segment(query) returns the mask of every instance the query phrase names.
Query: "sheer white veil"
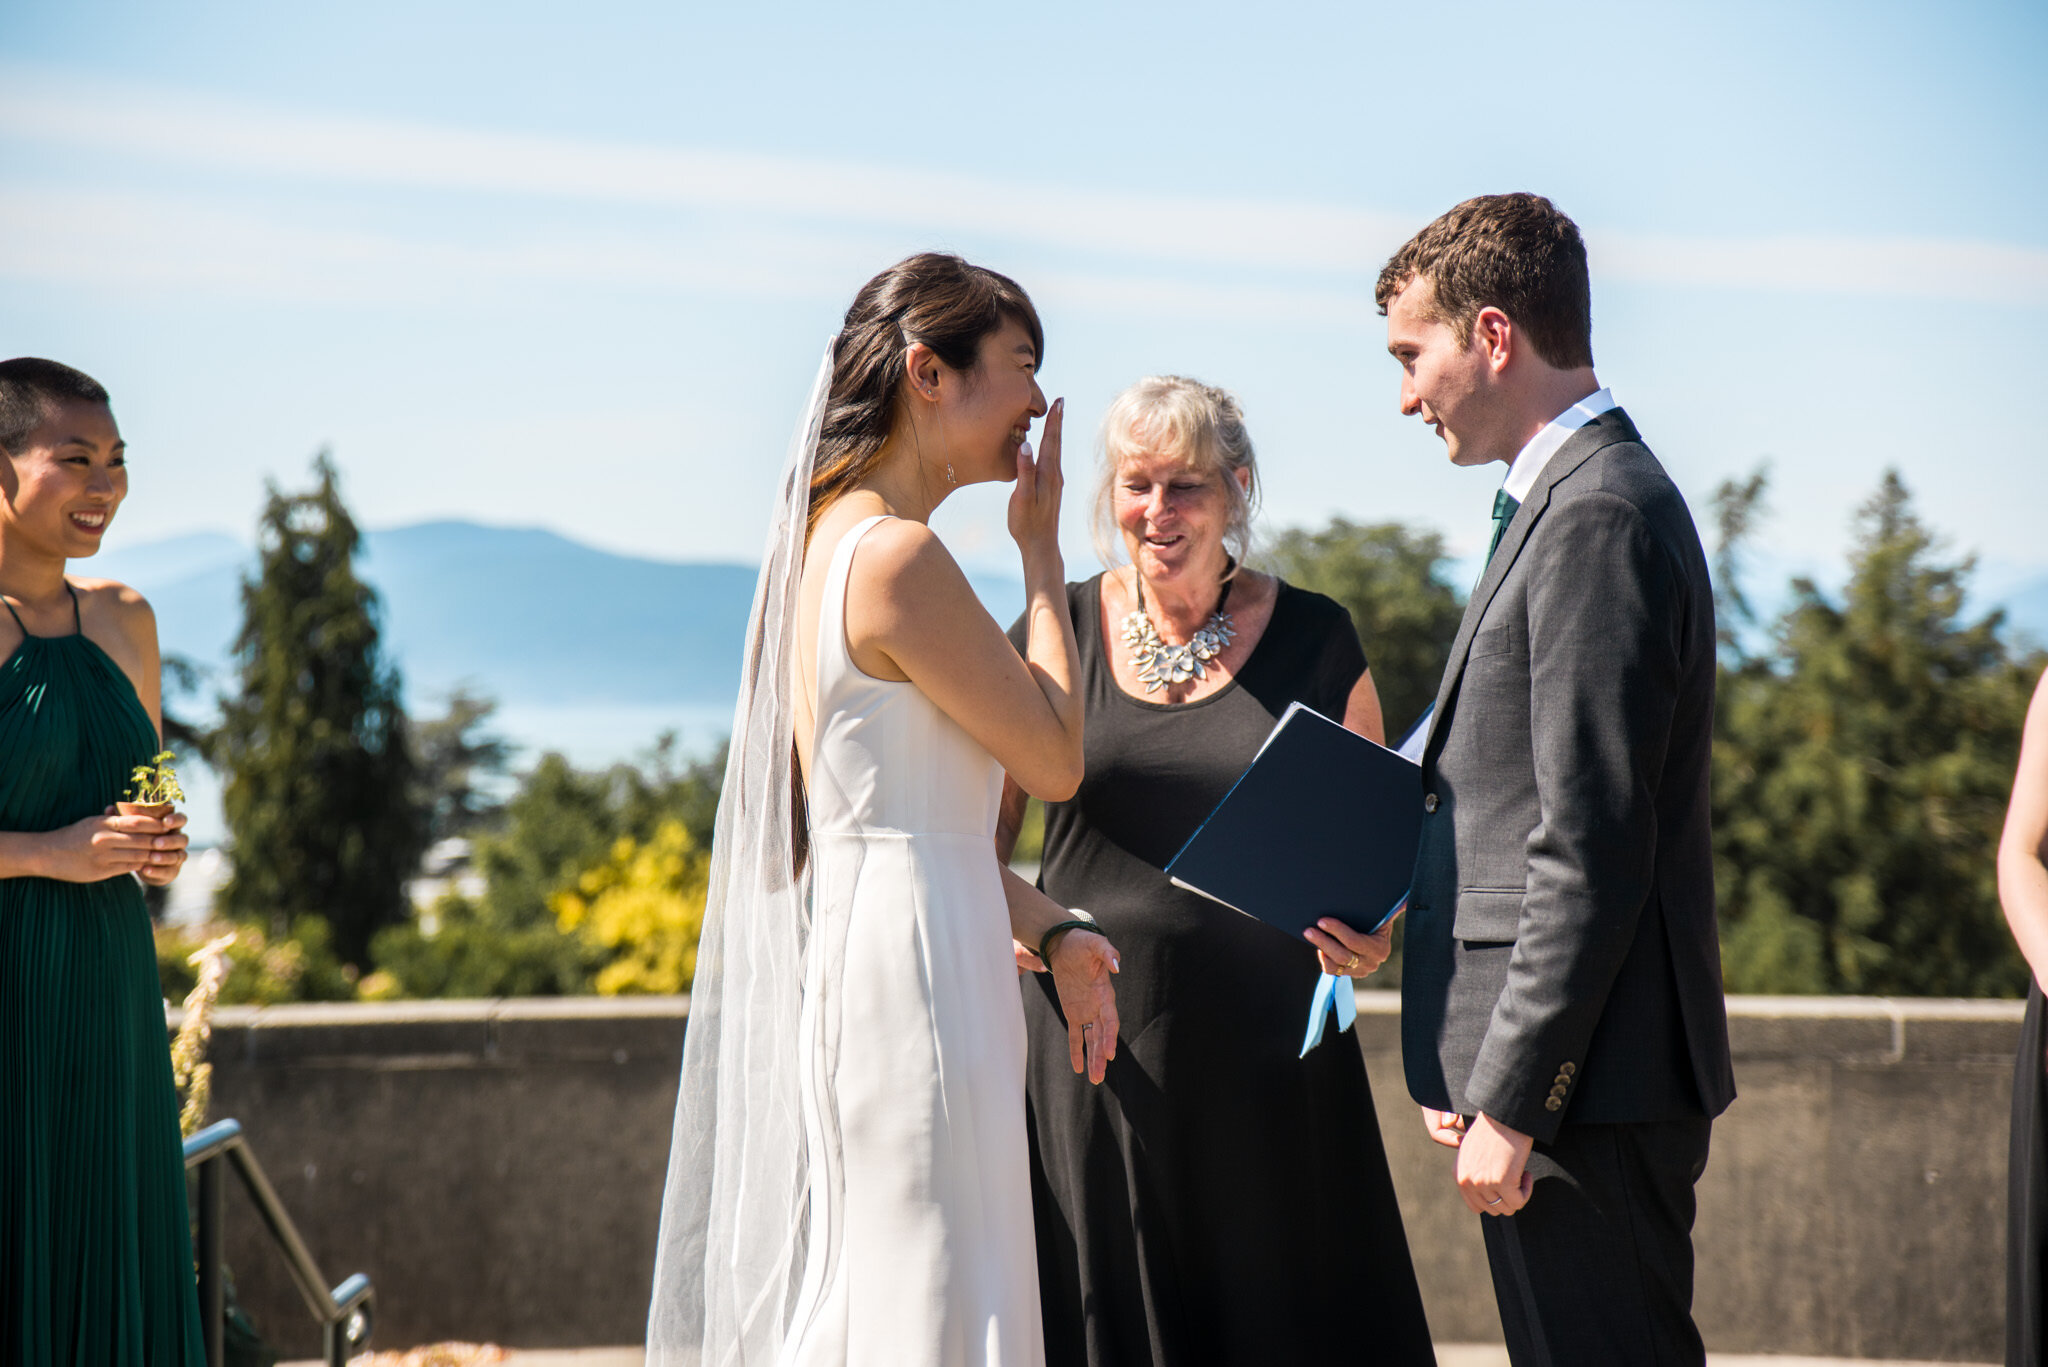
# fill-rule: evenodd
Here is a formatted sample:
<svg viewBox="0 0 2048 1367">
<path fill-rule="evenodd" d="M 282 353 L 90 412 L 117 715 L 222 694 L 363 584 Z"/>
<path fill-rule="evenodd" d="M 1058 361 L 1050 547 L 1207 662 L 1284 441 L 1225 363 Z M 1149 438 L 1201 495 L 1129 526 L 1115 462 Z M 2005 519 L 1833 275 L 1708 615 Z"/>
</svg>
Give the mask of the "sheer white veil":
<svg viewBox="0 0 2048 1367">
<path fill-rule="evenodd" d="M 707 902 L 687 1027 L 671 1154 L 664 1195 L 647 1334 L 647 1367 L 772 1367 L 787 1332 L 804 1264 L 808 1181 L 800 1054 L 805 949 L 810 927 L 808 863 L 800 870 L 794 854 L 804 834 L 792 769 L 798 609 L 811 481 L 834 365 L 829 345 L 785 462 L 750 617 L 744 667 L 714 835 Z"/>
</svg>

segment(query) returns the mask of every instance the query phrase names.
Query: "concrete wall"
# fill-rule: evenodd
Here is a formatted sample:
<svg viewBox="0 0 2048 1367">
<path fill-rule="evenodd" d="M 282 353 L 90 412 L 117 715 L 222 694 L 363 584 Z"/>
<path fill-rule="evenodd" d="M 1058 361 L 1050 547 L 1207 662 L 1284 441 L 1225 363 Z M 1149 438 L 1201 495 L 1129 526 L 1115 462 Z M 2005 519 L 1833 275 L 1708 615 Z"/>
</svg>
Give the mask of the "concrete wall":
<svg viewBox="0 0 2048 1367">
<path fill-rule="evenodd" d="M 1739 1098 L 1715 1127 L 1711 1159 L 1698 1191 L 1696 1318 L 1713 1351 L 1977 1362 L 2003 1361 L 2005 1177 L 2011 1078 L 2022 1003 L 1737 997 L 1728 1001 Z M 1365 991 L 1360 1032 L 1433 1330 L 1441 1341 L 1498 1341 L 1499 1332 L 1477 1224 L 1450 1186 L 1453 1152 L 1428 1143 L 1401 1081 L 1397 1003 Z"/>
<path fill-rule="evenodd" d="M 216 1020 L 214 1115 L 237 1117 L 330 1279 L 368 1271 L 379 1289 L 378 1344 L 389 1347 L 453 1337 L 544 1347 L 636 1342 L 642 1327 L 687 1002 L 681 999 L 542 1000 L 224 1010 Z M 1698 1318 L 1713 1350 L 1988 1362 L 2001 1357 L 2006 1133 L 2018 1003 L 1733 998 L 1731 1026 L 1741 1098 L 1716 1129 L 1712 1161 L 1700 1191 Z M 1446 1343 L 1499 1339 L 1478 1229 L 1450 1185 L 1451 1152 L 1429 1144 L 1400 1083 L 1397 1004 L 1388 993 L 1362 992 L 1359 1030 L 1434 1331 Z M 249 1207 L 231 1191 L 229 1250 L 245 1303 L 274 1343 L 308 1356 L 317 1346 L 307 1317 Z"/>
</svg>

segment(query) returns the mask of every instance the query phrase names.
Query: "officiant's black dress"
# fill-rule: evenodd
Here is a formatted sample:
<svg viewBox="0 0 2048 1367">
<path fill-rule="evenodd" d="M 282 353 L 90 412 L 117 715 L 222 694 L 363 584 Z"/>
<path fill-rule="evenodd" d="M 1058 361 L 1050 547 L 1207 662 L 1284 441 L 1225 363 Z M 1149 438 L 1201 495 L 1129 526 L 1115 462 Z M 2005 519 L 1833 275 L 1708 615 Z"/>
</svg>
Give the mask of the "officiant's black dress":
<svg viewBox="0 0 2048 1367">
<path fill-rule="evenodd" d="M 1355 1037 L 1334 1032 L 1304 1059 L 1298 1057 L 1319 964 L 1307 943 L 1172 885 L 1161 870 L 1246 767 L 1280 715 L 1296 700 L 1339 720 L 1366 662 L 1347 612 L 1327 598 L 1281 584 L 1270 623 L 1236 680 L 1218 693 L 1177 706 L 1126 695 L 1103 657 L 1099 578 L 1069 587 L 1086 699 L 1086 776 L 1074 799 L 1049 806 L 1041 885 L 1056 901 L 1094 913 L 1119 951 L 1120 1049 L 1099 1089 L 1071 1071 L 1066 1030 L 1048 974 L 1026 975 L 1022 987 L 1030 1044 L 1027 1079 L 1040 1283 L 1048 1367 L 1242 1367 L 1246 1364 L 1425 1364 L 1435 1362 L 1365 1071 Z"/>
</svg>

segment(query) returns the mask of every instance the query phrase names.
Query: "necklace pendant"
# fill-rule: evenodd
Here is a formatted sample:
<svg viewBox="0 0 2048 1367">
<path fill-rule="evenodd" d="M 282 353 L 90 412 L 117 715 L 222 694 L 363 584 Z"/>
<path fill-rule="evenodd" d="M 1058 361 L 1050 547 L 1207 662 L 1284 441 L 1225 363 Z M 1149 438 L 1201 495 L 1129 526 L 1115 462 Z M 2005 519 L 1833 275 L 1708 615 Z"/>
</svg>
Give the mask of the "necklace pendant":
<svg viewBox="0 0 2048 1367">
<path fill-rule="evenodd" d="M 1219 610 L 1183 645 L 1166 644 L 1147 614 L 1137 610 L 1126 615 L 1121 624 L 1122 641 L 1131 652 L 1132 662 L 1148 694 L 1171 684 L 1206 680 L 1207 667 L 1234 639 L 1234 628 L 1230 615 Z"/>
</svg>

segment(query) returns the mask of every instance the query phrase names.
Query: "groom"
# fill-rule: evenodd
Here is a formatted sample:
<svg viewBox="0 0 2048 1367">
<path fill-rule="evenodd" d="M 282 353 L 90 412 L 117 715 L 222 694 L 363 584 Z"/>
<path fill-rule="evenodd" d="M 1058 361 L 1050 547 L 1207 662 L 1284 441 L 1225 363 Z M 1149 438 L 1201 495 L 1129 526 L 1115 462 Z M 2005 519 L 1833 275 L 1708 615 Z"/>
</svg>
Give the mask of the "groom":
<svg viewBox="0 0 2048 1367">
<path fill-rule="evenodd" d="M 1587 258 L 1576 225 L 1543 197 L 1514 193 L 1469 199 L 1423 229 L 1384 266 L 1375 292 L 1402 375 L 1401 409 L 1434 427 L 1454 465 L 1507 467 L 1495 507 L 1490 554 L 1451 651 L 1422 758 L 1425 824 L 1408 908 L 1402 1010 L 1406 1077 L 1434 1138 L 1457 1149 L 1457 1185 L 1479 1215 L 1510 1355 L 1517 1367 L 1704 1362 L 1692 1312 L 1694 1187 L 1707 1161 L 1710 1123 L 1734 1098 L 1719 961 L 1707 807 L 1716 635 L 1707 565 L 1685 500 L 1593 371 Z"/>
</svg>

